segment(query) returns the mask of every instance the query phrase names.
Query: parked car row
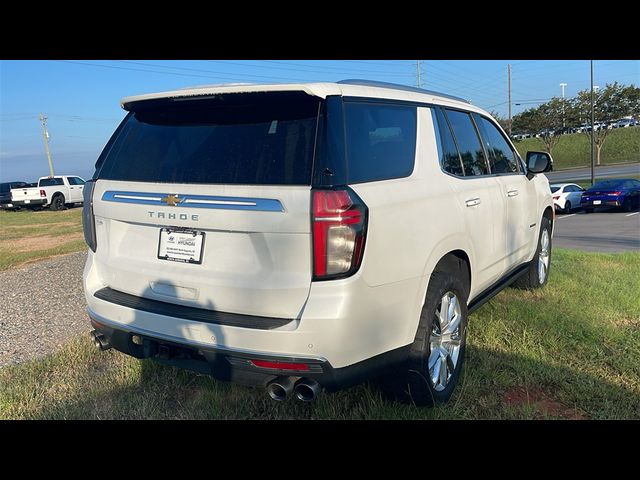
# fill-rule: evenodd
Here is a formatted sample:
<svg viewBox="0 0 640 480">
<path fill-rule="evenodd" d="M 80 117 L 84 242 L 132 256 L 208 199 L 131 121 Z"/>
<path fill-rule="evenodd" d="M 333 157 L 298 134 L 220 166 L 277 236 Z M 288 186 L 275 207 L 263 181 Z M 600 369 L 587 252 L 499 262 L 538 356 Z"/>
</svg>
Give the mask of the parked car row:
<svg viewBox="0 0 640 480">
<path fill-rule="evenodd" d="M 631 211 L 640 207 L 640 181 L 633 179 L 612 179 L 601 181 L 586 189 L 572 183 L 550 185 L 555 212 L 570 213 L 573 209 L 581 208 L 587 213 L 592 213 L 595 209 L 603 207 L 621 207 L 626 211 Z"/>
<path fill-rule="evenodd" d="M 591 123 L 585 123 L 576 127 L 565 127 L 546 130 L 535 133 L 522 133 L 513 135 L 514 140 L 521 140 L 527 138 L 538 138 L 546 134 L 553 135 L 560 135 L 587 132 L 591 131 Z M 597 122 L 593 125 L 595 131 L 606 129 L 626 128 L 640 125 L 640 121 L 632 118 L 626 118 L 615 121 L 605 122 Z"/>
<path fill-rule="evenodd" d="M 77 176 L 63 176 L 42 177 L 35 183 L 31 184 L 20 181 L 8 182 L 0 184 L 0 208 L 4 209 L 35 208 L 49 207 L 53 210 L 61 210 L 67 207 L 71 207 L 77 203 L 82 203 L 85 180 Z"/>
</svg>

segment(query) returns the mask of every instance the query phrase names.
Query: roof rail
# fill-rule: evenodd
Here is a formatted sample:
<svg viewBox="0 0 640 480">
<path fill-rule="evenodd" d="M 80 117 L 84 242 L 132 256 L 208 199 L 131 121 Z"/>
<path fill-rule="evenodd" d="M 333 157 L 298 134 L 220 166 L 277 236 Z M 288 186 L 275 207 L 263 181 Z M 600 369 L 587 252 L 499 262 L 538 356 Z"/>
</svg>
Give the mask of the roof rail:
<svg viewBox="0 0 640 480">
<path fill-rule="evenodd" d="M 361 79 L 347 79 L 336 82 L 340 84 L 367 86 L 384 88 L 408 91 L 418 93 L 435 95 L 471 104 L 470 100 L 455 96 L 421 88 L 387 82 L 374 81 Z"/>
</svg>

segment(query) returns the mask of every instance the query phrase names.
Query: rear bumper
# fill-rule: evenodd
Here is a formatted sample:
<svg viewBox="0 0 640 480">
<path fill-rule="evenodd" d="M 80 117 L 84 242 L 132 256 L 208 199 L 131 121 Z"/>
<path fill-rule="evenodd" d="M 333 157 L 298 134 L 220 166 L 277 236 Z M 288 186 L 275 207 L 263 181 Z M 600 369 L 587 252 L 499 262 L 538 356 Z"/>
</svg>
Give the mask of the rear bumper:
<svg viewBox="0 0 640 480">
<path fill-rule="evenodd" d="M 601 200 L 596 199 L 594 204 L 594 200 L 585 201 L 581 201 L 580 207 L 584 208 L 588 208 L 609 207 L 615 207 L 622 206 L 624 199 L 619 197 L 614 199 L 599 199 Z"/>
<path fill-rule="evenodd" d="M 93 253 L 89 250 L 83 278 L 85 297 L 90 318 L 111 328 L 207 351 L 240 353 L 259 358 L 263 357 L 281 359 L 292 358 L 323 362 L 333 370 L 350 367 L 412 343 L 414 338 L 422 302 L 420 277 L 373 287 L 368 285 L 358 274 L 345 279 L 326 282 L 312 282 L 308 295 L 299 312 L 288 319 L 261 317 L 244 314 L 215 311 L 201 302 L 179 302 L 147 292 L 122 292 L 118 295 L 106 295 L 110 278 Z"/>
<path fill-rule="evenodd" d="M 398 348 L 350 366 L 336 369 L 325 359 L 321 358 L 267 355 L 249 352 L 231 351 L 221 348 L 183 343 L 156 336 L 130 328 L 125 329 L 95 320 L 93 313 L 89 312 L 92 326 L 107 338 L 112 347 L 121 352 L 139 359 L 149 358 L 164 364 L 211 375 L 216 379 L 252 386 L 265 386 L 271 381 L 280 376 L 290 376 L 314 379 L 327 390 L 333 391 L 350 387 L 370 378 L 389 372 L 407 359 L 409 346 Z M 304 364 L 309 369 L 302 371 L 261 367 L 254 365 L 251 360 Z"/>
<path fill-rule="evenodd" d="M 42 206 L 46 204 L 46 199 L 38 199 L 36 200 L 13 200 L 7 204 L 1 204 L 2 208 L 10 208 L 25 207 L 38 206 Z"/>
</svg>

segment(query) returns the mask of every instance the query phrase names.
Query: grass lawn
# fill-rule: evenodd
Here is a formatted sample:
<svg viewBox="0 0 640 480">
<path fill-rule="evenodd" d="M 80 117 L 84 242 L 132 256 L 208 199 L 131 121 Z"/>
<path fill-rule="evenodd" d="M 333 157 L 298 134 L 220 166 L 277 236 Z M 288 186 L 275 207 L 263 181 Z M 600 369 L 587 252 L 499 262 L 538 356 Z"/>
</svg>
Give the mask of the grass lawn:
<svg viewBox="0 0 640 480">
<path fill-rule="evenodd" d="M 101 353 L 95 351 L 87 336 L 73 340 L 56 353 L 39 361 L 0 369 L 0 419 L 193 419 L 197 418 L 228 419 L 526 419 L 549 418 L 640 419 L 640 297 L 638 289 L 640 274 L 640 253 L 596 254 L 557 249 L 553 252 L 550 284 L 543 290 L 533 291 L 505 290 L 470 317 L 467 360 L 457 391 L 448 405 L 422 409 L 385 401 L 375 385 L 363 385 L 338 393 L 321 395 L 314 404 L 304 404 L 291 400 L 281 403 L 270 401 L 263 389 L 253 389 L 216 381 L 210 377 L 131 358 L 112 350 Z"/>
<path fill-rule="evenodd" d="M 601 165 L 617 163 L 640 162 L 640 127 L 630 127 L 611 130 L 608 134 L 601 152 Z M 558 170 L 575 167 L 587 167 L 591 165 L 590 137 L 583 133 L 561 135 L 559 142 L 553 149 L 554 169 Z M 545 150 L 543 140 L 535 138 L 528 138 L 514 143 L 521 156 L 525 159 L 527 151 Z"/>
<path fill-rule="evenodd" d="M 83 208 L 74 208 L 69 210 L 59 211 L 44 210 L 35 212 L 27 210 L 15 211 L 0 211 L 0 271 L 26 262 L 61 254 L 70 253 L 83 250 L 87 248 L 83 238 L 81 213 Z"/>
</svg>

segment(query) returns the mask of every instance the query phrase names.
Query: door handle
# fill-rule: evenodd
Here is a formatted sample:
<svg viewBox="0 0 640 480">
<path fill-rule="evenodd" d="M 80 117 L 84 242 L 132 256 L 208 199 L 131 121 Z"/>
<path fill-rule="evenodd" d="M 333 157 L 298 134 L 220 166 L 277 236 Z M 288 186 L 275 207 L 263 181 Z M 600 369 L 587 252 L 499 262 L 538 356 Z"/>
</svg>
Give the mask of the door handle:
<svg viewBox="0 0 640 480">
<path fill-rule="evenodd" d="M 479 205 L 481 203 L 481 199 L 479 198 L 473 198 L 465 201 L 467 207 L 471 207 Z"/>
<path fill-rule="evenodd" d="M 514 197 L 518 195 L 519 193 L 519 191 L 517 190 L 509 190 L 507 193 L 508 197 Z"/>
</svg>

